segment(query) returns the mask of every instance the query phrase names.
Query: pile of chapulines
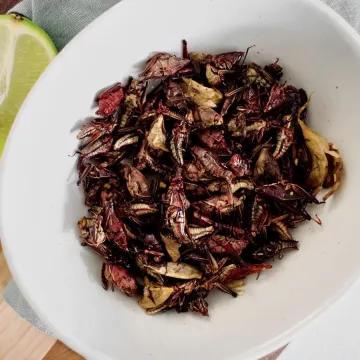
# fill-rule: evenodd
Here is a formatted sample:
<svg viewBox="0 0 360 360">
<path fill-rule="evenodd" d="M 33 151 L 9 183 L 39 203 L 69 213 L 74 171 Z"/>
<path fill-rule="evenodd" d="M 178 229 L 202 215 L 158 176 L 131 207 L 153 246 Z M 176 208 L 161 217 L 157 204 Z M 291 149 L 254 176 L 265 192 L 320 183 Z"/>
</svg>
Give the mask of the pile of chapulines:
<svg viewBox="0 0 360 360">
<path fill-rule="evenodd" d="M 150 58 L 139 80 L 131 78 L 125 86 L 117 83 L 97 96 L 98 116 L 84 125 L 78 136 L 81 140 L 78 159 L 79 184 L 83 185 L 89 215 L 78 222 L 83 246 L 89 246 L 105 259 L 101 275 L 104 288 L 116 287 L 129 296 L 142 295 L 138 303 L 149 315 L 175 307 L 178 312 L 195 311 L 208 316 L 207 294 L 215 288 L 236 297 L 240 293 L 246 276 L 272 267 L 265 261 L 281 256 L 285 250 L 298 248 L 289 230 L 307 219 L 321 223 L 319 218 L 310 216 L 306 209 L 308 203 L 320 204 L 315 196 L 321 188 L 330 188 L 324 201 L 338 188 L 343 165 L 338 150 L 306 125 L 308 98 L 304 90 L 281 82 L 282 68 L 277 61 L 263 68 L 254 63 L 245 63 L 246 53 L 230 52 L 216 55 L 188 52 L 185 40 L 182 57 L 160 52 Z"/>
</svg>

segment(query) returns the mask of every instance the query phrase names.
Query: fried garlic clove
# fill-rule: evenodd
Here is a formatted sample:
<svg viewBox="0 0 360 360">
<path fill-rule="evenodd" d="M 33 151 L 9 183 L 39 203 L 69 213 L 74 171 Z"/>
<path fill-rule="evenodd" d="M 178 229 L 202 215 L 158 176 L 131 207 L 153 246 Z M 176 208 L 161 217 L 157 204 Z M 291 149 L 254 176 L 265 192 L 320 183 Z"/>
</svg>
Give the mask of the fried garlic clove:
<svg viewBox="0 0 360 360">
<path fill-rule="evenodd" d="M 191 279 L 202 279 L 202 273 L 195 267 L 185 263 L 168 262 L 168 263 L 161 265 L 149 265 L 147 268 L 152 272 L 169 277 L 186 280 Z"/>
<path fill-rule="evenodd" d="M 206 56 L 205 53 L 201 52 L 190 52 L 189 55 L 190 60 L 197 61 L 204 61 Z"/>
<path fill-rule="evenodd" d="M 149 146 L 154 149 L 159 149 L 168 152 L 169 150 L 166 144 L 166 133 L 164 125 L 164 118 L 162 114 L 160 114 L 154 121 L 152 125 L 149 133 L 147 139 Z"/>
<path fill-rule="evenodd" d="M 197 105 L 202 106 L 206 106 L 212 108 L 217 107 L 221 101 L 223 97 L 222 93 L 214 88 L 210 88 L 206 87 L 195 81 L 187 78 L 183 78 L 184 84 L 185 82 L 184 91 L 185 95 L 191 98 Z"/>
<path fill-rule="evenodd" d="M 239 279 L 241 280 L 234 280 L 226 283 L 225 285 L 233 291 L 238 295 L 242 295 L 244 294 L 244 290 L 240 288 L 242 287 L 246 284 L 245 283 L 243 279 Z"/>
<path fill-rule="evenodd" d="M 162 305 L 152 308 L 148 309 L 145 311 L 147 315 L 153 315 L 166 309 L 167 307 L 168 309 L 168 305 L 166 304 L 162 304 Z"/>
<path fill-rule="evenodd" d="M 165 303 L 173 293 L 174 289 L 170 287 L 166 287 L 150 281 L 145 277 L 145 283 L 143 295 L 139 300 L 138 303 L 142 308 L 146 309 L 150 309 L 155 308 Z"/>
<path fill-rule="evenodd" d="M 174 237 L 169 234 L 164 234 L 160 233 L 161 240 L 162 240 L 168 253 L 171 258 L 173 262 L 177 262 L 179 260 L 180 256 L 179 247 L 180 249 L 181 244 L 177 243 Z"/>
<path fill-rule="evenodd" d="M 306 126 L 304 122 L 300 120 L 298 120 L 308 149 L 310 153 L 312 160 L 312 168 L 308 177 L 305 183 L 305 187 L 314 189 L 319 187 L 323 185 L 328 175 L 328 170 L 329 166 L 326 154 L 329 150 L 329 145 L 326 140 L 314 131 L 307 126 Z"/>
<path fill-rule="evenodd" d="M 215 68 L 209 64 L 207 64 L 206 67 L 206 77 L 208 81 L 208 83 L 212 86 L 217 86 L 221 84 L 221 78 L 216 68 Z"/>
</svg>

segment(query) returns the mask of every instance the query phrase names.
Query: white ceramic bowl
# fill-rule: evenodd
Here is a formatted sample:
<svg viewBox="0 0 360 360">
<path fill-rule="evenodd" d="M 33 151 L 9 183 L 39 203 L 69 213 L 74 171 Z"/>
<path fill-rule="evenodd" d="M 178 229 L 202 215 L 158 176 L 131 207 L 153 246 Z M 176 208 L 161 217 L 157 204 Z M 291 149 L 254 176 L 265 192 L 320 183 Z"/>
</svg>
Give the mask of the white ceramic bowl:
<svg viewBox="0 0 360 360">
<path fill-rule="evenodd" d="M 16 281 L 24 295 L 36 312 L 65 343 L 89 359 L 155 359 L 190 360 L 202 358 L 209 360 L 257 358 L 288 342 L 302 326 L 336 300 L 358 275 L 360 254 L 358 203 L 360 197 L 359 126 L 360 43 L 358 35 L 337 15 L 318 1 L 300 0 L 180 0 L 125 0 L 92 24 L 64 49 L 35 86 L 18 115 L 5 149 L 1 172 L 1 236 L 9 265 Z M 188 39 L 190 50 L 216 52 L 243 49 L 256 44 L 249 56 L 250 60 L 264 64 L 279 58 L 285 69 L 285 79 L 297 86 L 315 92 L 310 108 L 310 124 L 339 147 L 345 161 L 345 175 L 341 190 L 321 209 L 323 227 L 308 222 L 295 234 L 301 245 L 301 250 L 287 254 L 284 259 L 275 263 L 273 270 L 262 273 L 259 280 L 249 279 L 244 297 L 236 299 L 219 294 L 210 297 L 210 318 L 204 318 L 191 314 L 168 313 L 155 316 L 146 316 L 133 299 L 126 298 L 119 292 L 105 292 L 100 285 L 100 259 L 90 250 L 79 245 L 76 221 L 85 214 L 82 192 L 76 185 L 75 158 L 69 156 L 77 145 L 76 132 L 85 116 L 89 114 L 94 95 L 100 89 L 131 74 L 137 74 L 139 61 L 155 51 L 180 52 L 180 42 L 182 38 Z"/>
</svg>

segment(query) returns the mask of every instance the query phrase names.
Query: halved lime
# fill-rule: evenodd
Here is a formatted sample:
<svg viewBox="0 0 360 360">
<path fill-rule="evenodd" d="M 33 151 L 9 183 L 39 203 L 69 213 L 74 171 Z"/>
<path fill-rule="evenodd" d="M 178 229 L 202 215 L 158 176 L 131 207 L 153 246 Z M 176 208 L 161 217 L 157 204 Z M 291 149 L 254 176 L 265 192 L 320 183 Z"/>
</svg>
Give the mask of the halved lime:
<svg viewBox="0 0 360 360">
<path fill-rule="evenodd" d="M 40 28 L 29 20 L 14 14 L 0 16 L 0 156 L 1 154 L 9 131 L 17 113 L 28 93 L 41 74 L 57 53 L 55 46 L 47 34 Z"/>
</svg>

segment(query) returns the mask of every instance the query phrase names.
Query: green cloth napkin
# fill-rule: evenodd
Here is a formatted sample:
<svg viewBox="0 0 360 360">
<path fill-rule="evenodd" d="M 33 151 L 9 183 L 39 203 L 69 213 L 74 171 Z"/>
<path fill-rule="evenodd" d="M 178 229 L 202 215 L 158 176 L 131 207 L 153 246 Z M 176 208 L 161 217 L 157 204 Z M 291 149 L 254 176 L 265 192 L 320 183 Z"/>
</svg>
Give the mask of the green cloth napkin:
<svg viewBox="0 0 360 360">
<path fill-rule="evenodd" d="M 10 12 L 16 12 L 29 18 L 47 32 L 54 42 L 59 51 L 78 33 L 100 15 L 121 0 L 25 0 L 13 8 Z"/>
</svg>

